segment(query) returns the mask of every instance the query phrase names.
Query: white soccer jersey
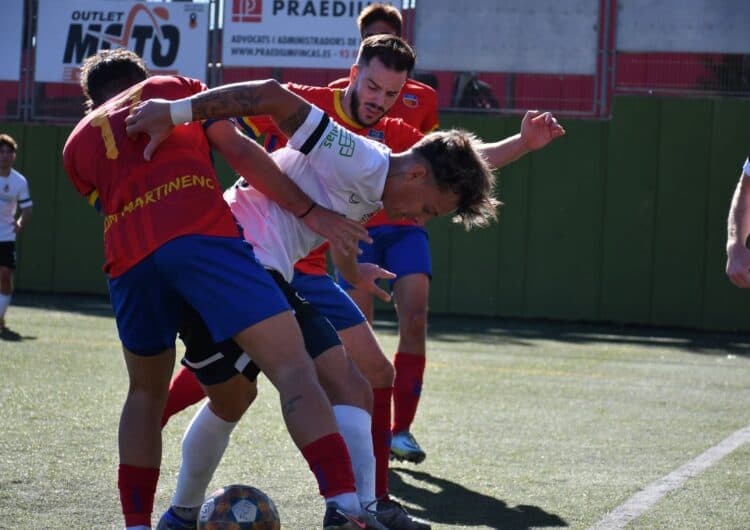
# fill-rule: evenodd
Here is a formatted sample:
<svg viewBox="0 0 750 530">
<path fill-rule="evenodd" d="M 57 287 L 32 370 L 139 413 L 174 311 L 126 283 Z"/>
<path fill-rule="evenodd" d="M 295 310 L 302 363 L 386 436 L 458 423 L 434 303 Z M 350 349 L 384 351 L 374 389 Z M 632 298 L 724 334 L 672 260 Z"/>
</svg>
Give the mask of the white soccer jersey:
<svg viewBox="0 0 750 530">
<path fill-rule="evenodd" d="M 27 180 L 18 172 L 12 168 L 8 176 L 0 176 L 0 241 L 16 241 L 16 236 L 13 226 L 16 214 L 18 208 L 26 208 L 32 206 Z"/>
<path fill-rule="evenodd" d="M 353 134 L 332 121 L 322 110 L 314 106 L 305 122 L 288 141 L 287 147 L 274 152 L 272 156 L 283 171 L 318 204 L 337 212 L 351 219 L 363 222 L 382 207 L 381 199 L 389 166 L 390 150 L 383 145 Z M 305 223 L 241 179 L 223 195 L 244 231 L 244 238 L 250 242 L 260 263 L 281 273 L 287 281 L 291 281 L 294 263 L 305 256 L 324 241 L 319 235 L 308 229 Z"/>
</svg>

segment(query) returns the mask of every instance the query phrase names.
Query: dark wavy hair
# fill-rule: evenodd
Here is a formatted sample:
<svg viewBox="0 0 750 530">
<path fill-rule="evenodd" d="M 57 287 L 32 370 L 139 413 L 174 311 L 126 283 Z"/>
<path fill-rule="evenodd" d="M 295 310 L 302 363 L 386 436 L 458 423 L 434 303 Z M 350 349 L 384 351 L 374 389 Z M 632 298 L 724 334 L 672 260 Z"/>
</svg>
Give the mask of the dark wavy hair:
<svg viewBox="0 0 750 530">
<path fill-rule="evenodd" d="M 80 85 L 86 99 L 85 103 L 86 113 L 105 102 L 106 100 L 105 94 L 116 94 L 133 85 L 146 79 L 149 75 L 148 71 L 142 58 L 130 50 L 119 48 L 112 50 L 102 50 L 86 59 L 81 67 L 80 76 Z"/>
<path fill-rule="evenodd" d="M 399 37 L 386 34 L 380 34 L 368 37 L 362 41 L 359 50 L 357 60 L 357 64 L 362 65 L 368 65 L 372 58 L 377 57 L 387 68 L 400 72 L 411 72 L 416 60 L 416 54 L 412 47 Z"/>
<path fill-rule="evenodd" d="M 466 229 L 486 226 L 497 217 L 497 207 L 503 203 L 494 198 L 495 190 L 495 176 L 487 161 L 478 149 L 481 144 L 480 140 L 470 132 L 454 129 L 430 133 L 413 146 L 413 150 L 420 155 L 428 162 L 437 185 L 442 190 L 449 190 L 458 195 L 458 206 L 452 221 L 463 224 Z"/>
</svg>

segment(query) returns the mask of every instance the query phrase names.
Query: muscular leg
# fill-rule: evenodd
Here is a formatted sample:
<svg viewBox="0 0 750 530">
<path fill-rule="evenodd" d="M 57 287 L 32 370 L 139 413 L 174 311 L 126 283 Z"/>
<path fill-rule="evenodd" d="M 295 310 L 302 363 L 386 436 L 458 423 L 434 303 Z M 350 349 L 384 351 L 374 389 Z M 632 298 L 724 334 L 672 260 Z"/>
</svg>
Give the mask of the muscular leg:
<svg viewBox="0 0 750 530">
<path fill-rule="evenodd" d="M 369 323 L 366 321 L 338 332 L 348 353 L 373 388 L 373 407 L 371 432 L 375 461 L 375 496 L 380 500 L 388 495 L 388 473 L 391 435 L 390 426 L 391 420 L 392 390 L 394 375 L 394 368 L 383 352 L 376 339 Z"/>
<path fill-rule="evenodd" d="M 396 375 L 394 385 L 394 415 L 392 429 L 393 434 L 409 431 L 415 416 L 421 392 L 425 362 L 427 310 L 429 291 L 429 278 L 426 274 L 416 273 L 402 276 L 394 283 L 394 293 L 399 325 L 399 345 L 394 360 Z"/>
<path fill-rule="evenodd" d="M 160 421 L 166 399 L 170 377 L 173 369 L 175 354 L 174 349 L 168 349 L 154 356 L 137 356 L 124 349 L 124 355 L 130 381 L 127 396 L 121 414 L 118 437 L 119 445 L 120 466 L 118 472 L 118 483 L 126 526 L 149 525 L 153 504 L 153 499 L 159 472 L 162 447 Z"/>
</svg>

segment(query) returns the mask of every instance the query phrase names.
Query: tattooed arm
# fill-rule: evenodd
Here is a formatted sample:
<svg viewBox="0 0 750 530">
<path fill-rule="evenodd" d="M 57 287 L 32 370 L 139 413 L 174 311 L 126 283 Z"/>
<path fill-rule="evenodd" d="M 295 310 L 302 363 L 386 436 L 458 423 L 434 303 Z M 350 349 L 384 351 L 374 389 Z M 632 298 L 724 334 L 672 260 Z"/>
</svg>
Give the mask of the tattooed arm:
<svg viewBox="0 0 750 530">
<path fill-rule="evenodd" d="M 149 161 L 155 149 L 170 133 L 173 125 L 205 119 L 255 115 L 270 115 L 284 134 L 291 137 L 303 123 L 310 112 L 310 104 L 278 83 L 274 80 L 262 80 L 221 86 L 195 94 L 191 97 L 171 102 L 166 100 L 154 99 L 140 103 L 126 120 L 127 133 L 132 136 L 141 133 L 148 134 L 151 139 L 144 152 L 144 157 Z"/>
</svg>

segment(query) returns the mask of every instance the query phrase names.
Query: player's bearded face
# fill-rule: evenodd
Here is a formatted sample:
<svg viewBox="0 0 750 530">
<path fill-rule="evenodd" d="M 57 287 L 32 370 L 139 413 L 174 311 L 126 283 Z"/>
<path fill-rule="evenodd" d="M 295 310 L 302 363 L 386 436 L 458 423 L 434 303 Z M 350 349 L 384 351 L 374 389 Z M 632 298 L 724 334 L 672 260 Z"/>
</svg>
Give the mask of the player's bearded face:
<svg viewBox="0 0 750 530">
<path fill-rule="evenodd" d="M 376 56 L 367 64 L 358 66 L 350 101 L 351 106 L 350 110 L 351 116 L 359 123 L 366 126 L 371 126 L 377 123 L 390 109 L 396 101 L 401 89 L 406 81 L 407 72 L 399 72 L 385 67 Z"/>
</svg>

